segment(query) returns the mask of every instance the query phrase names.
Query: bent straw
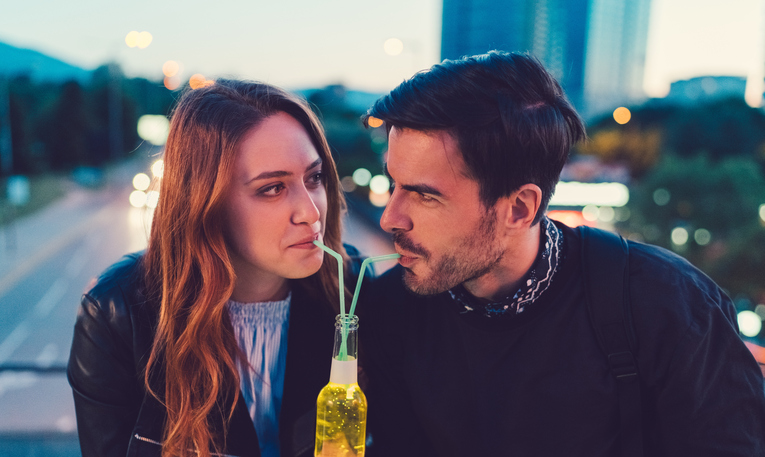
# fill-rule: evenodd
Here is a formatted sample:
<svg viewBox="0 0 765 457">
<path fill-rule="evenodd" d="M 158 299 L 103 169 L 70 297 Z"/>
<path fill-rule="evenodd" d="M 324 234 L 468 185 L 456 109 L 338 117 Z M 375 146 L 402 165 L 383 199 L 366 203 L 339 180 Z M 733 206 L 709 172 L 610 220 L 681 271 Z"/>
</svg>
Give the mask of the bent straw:
<svg viewBox="0 0 765 457">
<path fill-rule="evenodd" d="M 331 255 L 337 260 L 338 268 L 339 288 L 339 292 L 340 306 L 341 316 L 345 315 L 344 288 L 343 265 L 343 260 L 341 255 L 323 244 L 323 243 L 317 240 L 314 240 L 313 243 L 314 244 L 326 252 Z"/>
<path fill-rule="evenodd" d="M 338 356 L 338 360 L 343 361 L 347 361 L 347 345 L 348 325 L 348 321 L 345 317 L 344 287 L 343 266 L 343 260 L 341 255 L 317 240 L 314 240 L 313 243 L 320 248 L 331 255 L 336 259 L 338 266 L 339 295 L 341 318 L 343 325 L 341 333 L 341 345 Z"/>
<path fill-rule="evenodd" d="M 351 306 L 349 312 L 349 317 L 353 316 L 359 295 L 366 267 L 371 263 L 399 258 L 401 254 L 389 254 L 369 258 L 365 259 L 362 263 L 354 294 L 352 300 Z"/>
<path fill-rule="evenodd" d="M 338 356 L 339 361 L 347 361 L 347 348 L 348 322 L 353 317 L 365 271 L 367 266 L 371 263 L 399 258 L 401 254 L 390 254 L 367 258 L 362 263 L 347 320 L 345 317 L 344 284 L 342 256 L 316 239 L 313 243 L 320 248 L 331 255 L 337 260 L 338 266 L 339 293 L 341 317 L 343 324 L 341 335 L 341 345 Z"/>
</svg>

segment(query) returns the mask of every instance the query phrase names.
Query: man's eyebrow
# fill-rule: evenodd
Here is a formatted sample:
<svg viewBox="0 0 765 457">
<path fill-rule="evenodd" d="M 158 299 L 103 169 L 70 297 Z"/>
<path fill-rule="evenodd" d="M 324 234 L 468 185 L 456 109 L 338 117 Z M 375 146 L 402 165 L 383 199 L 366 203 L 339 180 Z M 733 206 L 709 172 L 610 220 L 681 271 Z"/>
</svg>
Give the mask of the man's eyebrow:
<svg viewBox="0 0 765 457">
<path fill-rule="evenodd" d="M 432 195 L 437 197 L 441 197 L 444 195 L 437 189 L 429 185 L 425 184 L 406 184 L 399 186 L 406 191 Z M 388 172 L 387 162 L 383 166 L 383 171 L 385 175 L 389 178 L 391 182 L 395 182 Z"/>
<path fill-rule="evenodd" d="M 293 172 L 283 171 L 268 171 L 262 173 L 248 181 L 246 184 L 259 180 L 266 179 L 277 178 L 281 177 L 292 176 Z M 306 168 L 306 172 L 307 172 L 316 167 L 322 163 L 322 159 L 318 158 Z"/>
<path fill-rule="evenodd" d="M 432 195 L 438 197 L 442 197 L 443 195 L 439 190 L 429 185 L 425 184 L 405 184 L 400 187 L 407 191 L 414 192 L 422 194 L 427 194 Z"/>
</svg>

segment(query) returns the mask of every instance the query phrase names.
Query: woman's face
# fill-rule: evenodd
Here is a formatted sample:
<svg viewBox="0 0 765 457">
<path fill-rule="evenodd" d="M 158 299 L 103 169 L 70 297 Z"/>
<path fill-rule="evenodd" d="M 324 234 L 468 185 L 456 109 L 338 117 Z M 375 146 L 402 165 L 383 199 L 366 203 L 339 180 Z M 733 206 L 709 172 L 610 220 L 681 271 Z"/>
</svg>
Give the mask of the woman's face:
<svg viewBox="0 0 765 457">
<path fill-rule="evenodd" d="M 308 134 L 297 120 L 284 113 L 277 113 L 265 119 L 245 135 L 236 155 L 232 182 L 226 198 L 225 207 L 226 221 L 225 234 L 228 248 L 237 277 L 236 290 L 247 281 L 251 287 L 258 283 L 265 286 L 284 283 L 284 278 L 304 278 L 318 271 L 323 261 L 323 251 L 311 242 L 322 239 L 325 229 L 327 202 L 321 159 Z M 240 300 L 247 297 L 234 298 Z"/>
</svg>

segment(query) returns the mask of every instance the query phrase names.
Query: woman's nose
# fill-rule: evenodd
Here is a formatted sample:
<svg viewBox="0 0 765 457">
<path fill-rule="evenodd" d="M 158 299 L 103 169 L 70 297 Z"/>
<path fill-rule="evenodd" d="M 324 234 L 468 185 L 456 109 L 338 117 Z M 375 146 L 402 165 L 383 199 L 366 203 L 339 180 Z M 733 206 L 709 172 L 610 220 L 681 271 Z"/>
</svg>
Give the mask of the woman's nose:
<svg viewBox="0 0 765 457">
<path fill-rule="evenodd" d="M 295 224 L 306 224 L 311 225 L 320 220 L 321 212 L 314 200 L 316 197 L 309 192 L 307 188 L 301 188 L 295 200 L 292 221 Z"/>
</svg>

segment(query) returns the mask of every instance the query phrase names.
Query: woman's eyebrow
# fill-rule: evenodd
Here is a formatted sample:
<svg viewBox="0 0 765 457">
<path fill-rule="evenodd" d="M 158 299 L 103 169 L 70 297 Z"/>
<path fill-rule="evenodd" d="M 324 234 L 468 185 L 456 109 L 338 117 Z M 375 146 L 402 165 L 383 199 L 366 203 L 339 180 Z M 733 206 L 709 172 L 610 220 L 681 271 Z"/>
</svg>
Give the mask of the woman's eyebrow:
<svg viewBox="0 0 765 457">
<path fill-rule="evenodd" d="M 306 172 L 316 167 L 322 163 L 322 159 L 320 158 L 319 158 L 311 164 L 306 168 Z"/>
<path fill-rule="evenodd" d="M 288 176 L 292 176 L 294 173 L 287 171 L 265 171 L 245 183 L 248 184 L 258 180 L 276 178 Z M 322 163 L 322 159 L 320 157 L 306 168 L 306 172 L 307 172 L 316 167 Z"/>
</svg>

